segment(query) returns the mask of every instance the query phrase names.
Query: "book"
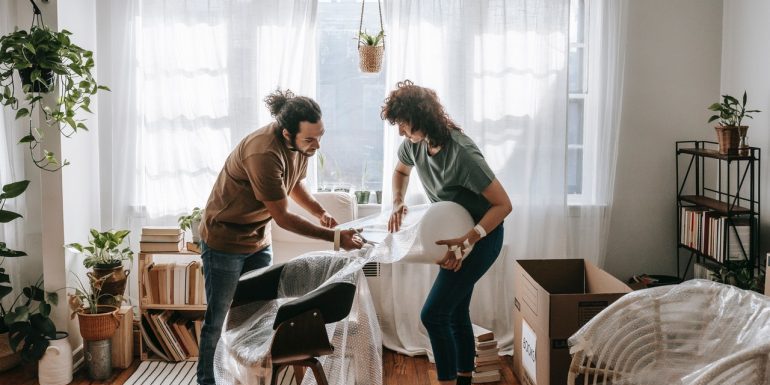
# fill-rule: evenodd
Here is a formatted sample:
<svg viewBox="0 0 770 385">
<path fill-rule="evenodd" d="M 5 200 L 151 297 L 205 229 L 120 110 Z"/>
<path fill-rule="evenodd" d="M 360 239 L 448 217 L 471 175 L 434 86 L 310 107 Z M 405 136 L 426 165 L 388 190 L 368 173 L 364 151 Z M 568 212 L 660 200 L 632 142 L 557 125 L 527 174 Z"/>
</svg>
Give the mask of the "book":
<svg viewBox="0 0 770 385">
<path fill-rule="evenodd" d="M 489 330 L 475 324 L 472 324 L 473 332 L 475 338 L 477 342 L 482 342 L 494 340 L 494 333 Z"/>
<path fill-rule="evenodd" d="M 180 234 L 162 235 L 152 235 L 142 234 L 141 237 L 140 242 L 147 242 L 151 243 L 158 242 L 179 242 L 182 238 L 184 234 Z"/>
<path fill-rule="evenodd" d="M 476 342 L 476 347 L 477 351 L 480 350 L 488 350 L 497 348 L 497 341 L 495 340 L 489 340 L 491 341 L 480 342 Z"/>
<path fill-rule="evenodd" d="M 182 230 L 177 226 L 143 226 L 141 234 L 144 235 L 178 235 L 183 234 Z"/>
<path fill-rule="evenodd" d="M 186 249 L 190 252 L 198 253 L 200 254 L 201 253 L 200 246 L 197 244 L 199 243 L 191 242 L 187 242 L 186 245 Z"/>
<path fill-rule="evenodd" d="M 140 252 L 177 252 L 181 251 L 184 245 L 181 239 L 177 242 L 140 242 Z"/>
<path fill-rule="evenodd" d="M 499 370 L 491 371 L 479 373 L 473 373 L 472 383 L 481 383 L 498 382 L 501 380 L 501 376 Z"/>
</svg>

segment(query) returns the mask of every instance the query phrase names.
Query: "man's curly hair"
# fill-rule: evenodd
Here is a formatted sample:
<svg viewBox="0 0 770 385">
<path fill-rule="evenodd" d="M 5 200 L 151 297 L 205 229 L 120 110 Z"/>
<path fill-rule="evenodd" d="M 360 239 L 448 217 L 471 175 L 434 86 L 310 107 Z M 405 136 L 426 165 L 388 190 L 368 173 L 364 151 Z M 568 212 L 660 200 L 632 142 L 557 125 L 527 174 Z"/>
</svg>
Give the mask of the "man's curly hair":
<svg viewBox="0 0 770 385">
<path fill-rule="evenodd" d="M 418 86 L 408 79 L 397 83 L 397 88 L 388 95 L 381 110 L 381 118 L 393 125 L 402 122 L 410 123 L 413 131 L 420 131 L 425 135 L 431 147 L 443 146 L 451 139 L 451 131 L 460 129 L 454 121 L 447 115 L 434 90 Z"/>
</svg>

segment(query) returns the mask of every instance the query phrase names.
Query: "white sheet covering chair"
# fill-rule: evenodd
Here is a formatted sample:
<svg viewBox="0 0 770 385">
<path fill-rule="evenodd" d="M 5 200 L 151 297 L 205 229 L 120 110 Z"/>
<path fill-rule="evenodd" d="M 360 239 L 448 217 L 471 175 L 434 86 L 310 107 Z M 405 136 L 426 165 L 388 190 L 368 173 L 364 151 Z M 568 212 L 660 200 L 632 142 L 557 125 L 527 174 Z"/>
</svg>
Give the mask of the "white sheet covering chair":
<svg viewBox="0 0 770 385">
<path fill-rule="evenodd" d="M 567 384 L 657 385 L 756 384 L 770 384 L 770 298 L 757 293 L 705 280 L 692 280 L 679 285 L 662 287 L 639 291 L 626 295 L 599 314 L 569 339 L 570 350 L 573 355 Z"/>
</svg>

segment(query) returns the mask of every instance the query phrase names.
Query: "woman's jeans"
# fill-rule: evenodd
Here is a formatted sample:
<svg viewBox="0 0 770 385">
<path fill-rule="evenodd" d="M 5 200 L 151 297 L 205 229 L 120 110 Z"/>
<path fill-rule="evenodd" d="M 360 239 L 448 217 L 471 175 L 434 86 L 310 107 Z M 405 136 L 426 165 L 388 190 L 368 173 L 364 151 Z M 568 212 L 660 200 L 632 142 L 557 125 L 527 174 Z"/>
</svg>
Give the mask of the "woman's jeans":
<svg viewBox="0 0 770 385">
<path fill-rule="evenodd" d="M 213 365 L 215 350 L 220 337 L 225 317 L 230 307 L 240 276 L 250 271 L 271 265 L 272 251 L 270 246 L 251 254 L 240 254 L 228 253 L 210 249 L 202 240 L 200 244 L 202 264 L 205 283 L 205 290 L 207 306 L 201 331 L 197 372 L 197 378 L 200 385 L 215 385 Z"/>
<path fill-rule="evenodd" d="M 422 309 L 421 319 L 429 335 L 437 369 L 438 380 L 445 381 L 455 379 L 458 372 L 469 372 L 474 371 L 475 343 L 469 311 L 470 302 L 475 283 L 480 279 L 496 260 L 501 250 L 504 232 L 502 224 L 475 244 L 473 250 L 463 261 L 461 269 L 456 272 L 441 268 Z"/>
</svg>

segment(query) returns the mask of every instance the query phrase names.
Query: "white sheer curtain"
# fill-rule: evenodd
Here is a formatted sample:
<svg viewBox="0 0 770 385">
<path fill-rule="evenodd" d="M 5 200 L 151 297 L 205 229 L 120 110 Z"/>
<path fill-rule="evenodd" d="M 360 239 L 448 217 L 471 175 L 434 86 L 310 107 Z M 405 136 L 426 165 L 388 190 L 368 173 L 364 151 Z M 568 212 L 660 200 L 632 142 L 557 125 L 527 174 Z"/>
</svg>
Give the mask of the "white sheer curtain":
<svg viewBox="0 0 770 385">
<path fill-rule="evenodd" d="M 247 134 L 269 122 L 271 118 L 262 99 L 277 87 L 292 89 L 297 94 L 314 96 L 316 71 L 315 0 L 264 0 L 242 1 L 176 0 L 116 0 L 98 3 L 100 40 L 99 47 L 102 81 L 114 90 L 106 98 L 99 123 L 102 130 L 102 180 L 106 180 L 102 193 L 104 227 L 131 229 L 135 246 L 142 224 L 174 224 L 178 215 L 205 204 L 214 181 L 230 151 Z"/>
<path fill-rule="evenodd" d="M 595 151 L 585 152 L 594 155 L 584 159 L 584 167 L 591 169 L 586 173 L 593 175 L 589 197 L 585 197 L 582 205 L 571 208 L 568 249 L 570 257 L 588 259 L 600 266 L 604 266 L 608 236 L 608 228 L 611 216 L 617 156 L 617 144 L 621 112 L 625 55 L 627 0 L 591 0 L 588 17 L 590 40 L 587 44 L 594 53 L 588 63 L 588 95 L 585 101 L 586 127 L 595 127 L 595 130 L 585 130 L 594 134 L 584 138 L 584 144 Z"/>
<path fill-rule="evenodd" d="M 417 84 L 435 89 L 449 113 L 475 141 L 513 201 L 514 210 L 505 223 L 505 244 L 503 253 L 494 266 L 476 286 L 471 307 L 473 321 L 494 331 L 503 352 L 512 353 L 512 272 L 515 259 L 536 258 L 562 258 L 566 256 L 566 189 L 565 185 L 568 28 L 569 0 L 488 0 L 480 1 L 447 0 L 395 1 L 386 2 L 386 15 L 389 43 L 386 55 L 388 90 L 393 89 L 397 81 L 409 78 Z M 385 346 L 409 354 L 428 352 L 430 345 L 418 315 L 438 268 L 434 266 L 394 265 L 383 267 L 383 294 L 380 306 Z M 385 135 L 385 167 L 394 165 L 399 139 L 395 128 L 387 127 Z M 390 188 L 391 169 L 385 171 L 384 185 Z M 416 177 L 411 178 L 411 185 L 420 184 Z"/>
<path fill-rule="evenodd" d="M 22 131 L 18 130 L 14 120 L 15 112 L 4 106 L 0 106 L 0 186 L 25 179 L 24 166 L 25 147 L 18 144 Z M 5 242 L 8 248 L 15 250 L 26 250 L 25 243 L 24 218 L 0 225 L 0 241 Z M 15 27 L 16 2 L 3 0 L 0 4 L 0 35 L 12 32 Z M 14 290 L 18 290 L 29 282 L 20 282 L 20 274 L 21 258 L 6 258 L 0 257 L 0 267 L 5 269 L 5 273 L 10 276 L 11 285 Z M 26 216 L 26 193 L 5 203 L 4 209 L 16 212 Z M 16 293 L 7 296 L 3 304 L 7 309 Z"/>
</svg>

